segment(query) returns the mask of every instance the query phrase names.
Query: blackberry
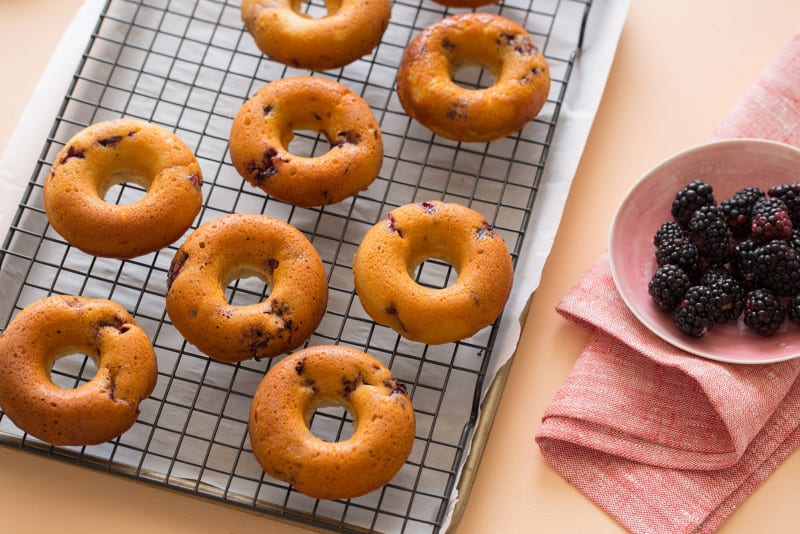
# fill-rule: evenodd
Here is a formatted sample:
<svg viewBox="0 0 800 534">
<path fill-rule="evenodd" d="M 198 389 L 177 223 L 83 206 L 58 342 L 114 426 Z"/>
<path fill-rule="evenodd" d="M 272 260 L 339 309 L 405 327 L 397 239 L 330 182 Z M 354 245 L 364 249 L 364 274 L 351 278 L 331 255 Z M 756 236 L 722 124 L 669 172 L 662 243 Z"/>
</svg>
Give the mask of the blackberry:
<svg viewBox="0 0 800 534">
<path fill-rule="evenodd" d="M 768 189 L 767 193 L 770 197 L 777 198 L 783 201 L 787 207 L 789 215 L 794 225 L 800 225 L 800 183 L 792 183 L 790 184 L 783 184 L 774 186 Z"/>
<path fill-rule="evenodd" d="M 686 226 L 696 210 L 705 205 L 716 205 L 716 201 L 713 195 L 713 187 L 700 179 L 695 179 L 688 184 L 676 194 L 671 207 L 671 213 L 674 219 L 682 226 Z"/>
<path fill-rule="evenodd" d="M 733 234 L 737 237 L 744 237 L 751 229 L 751 215 L 753 206 L 757 200 L 766 196 L 764 191 L 755 187 L 745 187 L 735 193 L 732 197 L 722 201 L 720 207 Z"/>
<path fill-rule="evenodd" d="M 711 285 L 720 278 L 736 278 L 733 270 L 724 265 L 712 265 L 707 270 L 702 273 L 700 280 L 700 284 L 707 285 Z"/>
<path fill-rule="evenodd" d="M 789 244 L 797 251 L 800 252 L 800 225 L 793 225 L 793 228 L 788 240 Z"/>
<path fill-rule="evenodd" d="M 758 334 L 764 336 L 769 336 L 775 333 L 779 329 L 785 318 L 786 312 L 778 298 L 773 294 L 767 290 L 761 289 L 757 289 L 748 293 L 745 299 L 744 318 L 744 323 Z"/>
<path fill-rule="evenodd" d="M 662 266 L 668 264 L 676 265 L 682 268 L 685 272 L 691 276 L 700 271 L 700 255 L 697 248 L 688 237 L 663 240 L 656 249 L 655 255 L 658 266 Z"/>
<path fill-rule="evenodd" d="M 754 269 L 756 285 L 773 292 L 776 296 L 788 297 L 800 292 L 800 255 L 787 241 L 775 239 L 757 248 L 754 253 L 755 257 L 755 264 Z"/>
<path fill-rule="evenodd" d="M 744 309 L 745 299 L 745 291 L 734 277 L 726 273 L 715 273 L 709 276 L 707 272 L 703 278 L 702 283 L 708 287 L 711 293 L 712 313 L 715 322 L 722 323 L 738 319 Z"/>
<path fill-rule="evenodd" d="M 754 289 L 757 282 L 756 277 L 756 267 L 759 244 L 750 238 L 741 242 L 736 246 L 733 259 L 731 263 L 737 278 L 745 290 Z"/>
<path fill-rule="evenodd" d="M 689 236 L 696 246 L 700 254 L 711 264 L 721 264 L 729 260 L 733 253 L 736 245 L 731 231 L 721 209 L 715 205 L 705 205 L 696 210 L 690 219 L 687 226 Z"/>
<path fill-rule="evenodd" d="M 786 308 L 787 315 L 790 320 L 796 323 L 800 323 L 800 294 L 797 294 L 790 299 L 787 303 Z"/>
<path fill-rule="evenodd" d="M 765 242 L 774 239 L 789 239 L 792 229 L 792 223 L 786 203 L 779 198 L 775 198 L 767 196 L 756 201 L 752 209 L 751 224 L 751 233 L 753 238 L 761 242 Z"/>
<path fill-rule="evenodd" d="M 710 287 L 703 285 L 696 285 L 689 288 L 685 294 L 681 302 L 675 310 L 673 316 L 675 324 L 681 332 L 694 337 L 701 337 L 713 327 L 714 323 L 712 297 Z"/>
<path fill-rule="evenodd" d="M 666 312 L 673 311 L 681 301 L 685 293 L 691 285 L 690 279 L 683 269 L 675 265 L 667 264 L 658 268 L 648 284 L 648 292 L 660 309 Z"/>
<path fill-rule="evenodd" d="M 671 239 L 684 238 L 686 237 L 685 233 L 679 224 L 674 221 L 667 221 L 661 224 L 661 225 L 654 235 L 653 242 L 654 246 L 658 247 L 661 243 Z"/>
</svg>

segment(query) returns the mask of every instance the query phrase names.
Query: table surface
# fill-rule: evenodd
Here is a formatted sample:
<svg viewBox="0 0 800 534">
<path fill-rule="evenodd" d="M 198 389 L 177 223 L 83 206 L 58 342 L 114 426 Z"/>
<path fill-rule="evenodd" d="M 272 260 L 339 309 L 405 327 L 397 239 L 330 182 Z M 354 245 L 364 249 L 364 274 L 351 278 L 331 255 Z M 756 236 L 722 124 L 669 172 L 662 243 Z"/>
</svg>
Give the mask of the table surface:
<svg viewBox="0 0 800 534">
<path fill-rule="evenodd" d="M 632 183 L 655 163 L 705 139 L 779 49 L 799 27 L 800 3 L 795 0 L 704 0 L 632 0 L 605 92 L 566 204 L 564 216 L 536 292 L 503 395 L 458 533 L 513 532 L 624 532 L 617 523 L 557 475 L 545 464 L 533 439 L 545 409 L 588 340 L 587 334 L 555 314 L 555 305 L 606 247 L 607 233 L 616 207 Z M 11 449 L 0 447 L 0 522 L 11 532 L 43 532 L 58 527 L 61 532 L 255 532 L 267 528 L 274 533 L 296 533 L 308 531 L 258 514 Z M 35 85 L 80 0 L 3 0 L 0 6 L 0 69 L 6 82 L 0 90 L 0 146 L 4 148 Z M 800 453 L 793 454 L 720 528 L 721 533 L 796 532 L 800 517 L 796 497 L 800 492 Z"/>
</svg>

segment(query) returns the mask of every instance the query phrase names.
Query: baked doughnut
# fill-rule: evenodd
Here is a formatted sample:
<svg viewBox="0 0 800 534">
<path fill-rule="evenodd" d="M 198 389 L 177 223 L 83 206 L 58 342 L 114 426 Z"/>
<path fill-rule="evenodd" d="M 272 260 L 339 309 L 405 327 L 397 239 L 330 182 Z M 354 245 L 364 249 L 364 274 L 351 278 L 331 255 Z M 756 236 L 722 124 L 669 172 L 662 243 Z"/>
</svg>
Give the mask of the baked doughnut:
<svg viewBox="0 0 800 534">
<path fill-rule="evenodd" d="M 301 76 L 281 79 L 267 84 L 240 108 L 232 124 L 230 140 L 230 152 L 232 161 L 239 174 L 250 183 L 278 199 L 302 207 L 318 206 L 338 202 L 368 187 L 378 175 L 383 161 L 383 143 L 379 125 L 366 102 L 342 84 L 319 77 Z M 317 157 L 300 157 L 292 154 L 287 150 L 295 131 L 310 130 L 324 134 L 331 146 L 329 151 Z"/>
<path fill-rule="evenodd" d="M 139 403 L 150 395 L 157 381 L 157 360 L 148 336 L 123 307 L 113 301 L 75 296 L 50 296 L 28 305 L 16 315 L 0 336 L 0 408 L 23 431 L 52 445 L 94 445 L 113 439 L 128 430 L 137 420 Z M 94 360 L 98 370 L 92 379 L 74 388 L 65 389 L 53 384 L 49 370 L 58 358 L 81 352 Z"/>
<path fill-rule="evenodd" d="M 479 142 L 496 140 L 520 130 L 539 113 L 547 99 L 550 83 L 549 66 L 530 35 L 518 24 L 501 16 L 484 13 L 469 13 L 447 17 L 431 25 L 418 34 L 405 51 L 397 74 L 397 91 L 402 106 L 409 115 L 436 134 L 449 139 L 467 142 Z M 472 90 L 463 88 L 453 81 L 452 75 L 462 67 L 476 64 L 493 73 L 493 86 Z"/>
<path fill-rule="evenodd" d="M 173 324 L 187 340 L 213 359 L 228 363 L 272 357 L 300 346 L 313 332 L 321 320 L 327 305 L 327 280 L 321 259 L 313 246 L 299 230 L 280 219 L 258 214 L 233 214 L 216 218 L 202 225 L 190 235 L 173 257 L 167 279 L 166 309 Z M 262 302 L 240 306 L 229 304 L 225 292 L 227 285 L 234 280 L 254 276 L 267 283 L 269 294 Z"/>
<path fill-rule="evenodd" d="M 202 175 L 200 167 L 192 151 L 178 136 L 159 126 L 134 119 L 125 118 L 93 124 L 76 134 L 57 155 L 44 184 L 44 206 L 49 222 L 58 233 L 72 245 L 92 255 L 127 259 L 158 250 L 174 242 L 190 227 L 202 204 Z M 117 205 L 105 201 L 104 197 L 111 187 L 123 183 L 134 183 L 148 190 L 143 198 L 126 205 Z"/>
<path fill-rule="evenodd" d="M 371 52 L 378 44 L 388 25 L 391 13 L 391 0 L 326 0 L 327 17 L 313 18 L 300 11 L 303 3 L 299 0 L 243 0 L 241 12 L 245 28 L 253 37 L 259 49 L 271 59 L 292 67 L 316 70 L 324 70 L 342 67 Z"/>
<path fill-rule="evenodd" d="M 407 390 L 380 361 L 358 350 L 342 346 L 313 346 L 288 356 L 270 369 L 258 387 L 252 402 L 249 423 L 250 440 L 255 457 L 267 473 L 273 477 L 290 483 L 303 494 L 320 499 L 348 499 L 368 493 L 387 483 L 401 468 L 411 452 L 415 437 L 415 415 Z M 325 441 L 314 435 L 309 428 L 310 420 L 316 407 L 339 406 L 345 408 L 353 418 L 354 433 L 349 438 L 338 441 Z"/>
<path fill-rule="evenodd" d="M 405 338 L 430 344 L 441 344 L 470 337 L 493 322 L 501 313 L 512 287 L 513 271 L 511 258 L 503 239 L 491 229 L 485 219 L 474 210 L 454 203 L 430 201 L 405 205 L 391 211 L 385 220 L 374 225 L 365 235 L 356 252 L 353 264 L 355 288 L 364 310 L 377 322 L 390 327 Z M 415 268 L 427 259 L 441 259 L 453 267 L 458 275 L 454 283 L 443 289 L 425 287 L 413 279 Z"/>
</svg>

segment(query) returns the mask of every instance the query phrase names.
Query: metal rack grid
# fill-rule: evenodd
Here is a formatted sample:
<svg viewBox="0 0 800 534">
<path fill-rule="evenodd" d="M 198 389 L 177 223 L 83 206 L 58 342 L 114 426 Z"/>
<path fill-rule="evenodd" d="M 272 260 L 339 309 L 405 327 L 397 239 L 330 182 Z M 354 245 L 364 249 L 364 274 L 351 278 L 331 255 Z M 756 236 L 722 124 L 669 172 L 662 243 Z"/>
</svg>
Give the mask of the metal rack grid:
<svg viewBox="0 0 800 534">
<path fill-rule="evenodd" d="M 21 308 L 49 294 L 76 294 L 115 300 L 131 311 L 153 340 L 159 363 L 159 380 L 153 395 L 143 403 L 137 425 L 116 440 L 92 447 L 52 447 L 24 434 L 0 412 L 0 440 L 3 444 L 321 527 L 345 531 L 438 532 L 443 524 L 475 426 L 496 332 L 496 324 L 461 342 L 432 346 L 409 342 L 370 320 L 354 294 L 350 262 L 364 232 L 398 205 L 432 199 L 463 203 L 482 213 L 507 242 L 516 266 L 576 54 L 580 47 L 591 0 L 507 0 L 479 9 L 514 19 L 529 30 L 549 61 L 552 80 L 550 96 L 541 114 L 520 133 L 491 143 L 460 144 L 437 137 L 406 116 L 394 92 L 395 73 L 405 46 L 421 29 L 444 16 L 467 10 L 448 9 L 428 0 L 395 0 L 389 27 L 373 53 L 339 70 L 314 73 L 343 83 L 363 97 L 381 123 L 386 153 L 380 176 L 368 190 L 335 205 L 307 210 L 284 204 L 245 184 L 230 164 L 226 137 L 238 107 L 258 88 L 271 80 L 310 72 L 285 67 L 263 57 L 241 25 L 239 3 L 232 0 L 109 0 L 105 5 L 43 149 L 0 254 L 0 317 L 4 326 Z M 54 156 L 73 135 L 90 123 L 124 116 L 155 122 L 177 133 L 195 151 L 204 173 L 204 206 L 193 227 L 230 212 L 266 213 L 284 219 L 303 231 L 320 253 L 328 274 L 330 296 L 327 314 L 308 344 L 345 344 L 364 350 L 386 363 L 411 394 L 418 419 L 414 451 L 400 473 L 384 488 L 350 501 L 315 501 L 266 476 L 253 458 L 246 435 L 250 397 L 272 362 L 251 361 L 236 365 L 215 363 L 185 342 L 166 316 L 163 303 L 168 265 L 182 240 L 160 251 L 126 261 L 91 257 L 68 245 L 48 225 L 41 198 L 43 184 Z M 91 360 L 79 354 L 56 361 L 51 378 L 63 388 L 77 387 L 95 374 Z M 342 409 L 329 408 L 315 413 L 311 431 L 326 439 L 344 439 L 352 429 L 350 416 Z M 269 290 L 259 279 L 241 279 L 227 287 L 230 302 L 243 305 L 263 299 Z M 443 288 L 457 276 L 449 266 L 429 259 L 416 272 L 420 283 Z M 312 132 L 298 132 L 290 150 L 301 156 L 327 152 L 328 142 Z M 492 81 L 480 68 L 459 70 L 456 81 L 466 87 L 487 87 Z M 121 184 L 110 191 L 107 200 L 127 204 L 145 193 L 134 184 Z M 302 4 L 313 17 L 326 14 L 322 0 Z"/>
</svg>

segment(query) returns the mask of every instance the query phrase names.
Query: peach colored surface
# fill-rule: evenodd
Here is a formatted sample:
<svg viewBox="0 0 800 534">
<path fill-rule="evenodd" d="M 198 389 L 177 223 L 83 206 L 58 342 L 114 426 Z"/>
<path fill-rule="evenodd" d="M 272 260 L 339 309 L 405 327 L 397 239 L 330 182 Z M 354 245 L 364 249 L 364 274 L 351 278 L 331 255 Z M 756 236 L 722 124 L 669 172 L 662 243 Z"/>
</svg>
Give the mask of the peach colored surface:
<svg viewBox="0 0 800 534">
<path fill-rule="evenodd" d="M 652 165 L 679 151 L 704 141 L 775 53 L 800 26 L 800 2 L 793 0 L 671 0 L 632 0 L 605 94 L 576 175 L 560 228 L 531 309 L 466 511 L 458 529 L 458 534 L 534 532 L 620 533 L 623 529 L 557 475 L 543 462 L 533 438 L 544 410 L 587 341 L 587 334 L 558 316 L 553 308 L 604 249 L 614 211 L 631 185 Z M 250 532 L 295 533 L 307 530 L 262 516 L 117 477 L 0 447 L 0 530 L 11 532 L 94 532 Z M 79 0 L 3 0 L 0 10 L 0 64 L 5 82 L 0 92 L 0 145 L 4 147 L 33 87 Z M 720 533 L 795 533 L 800 519 L 800 453 L 795 453 L 723 524 Z"/>
</svg>

